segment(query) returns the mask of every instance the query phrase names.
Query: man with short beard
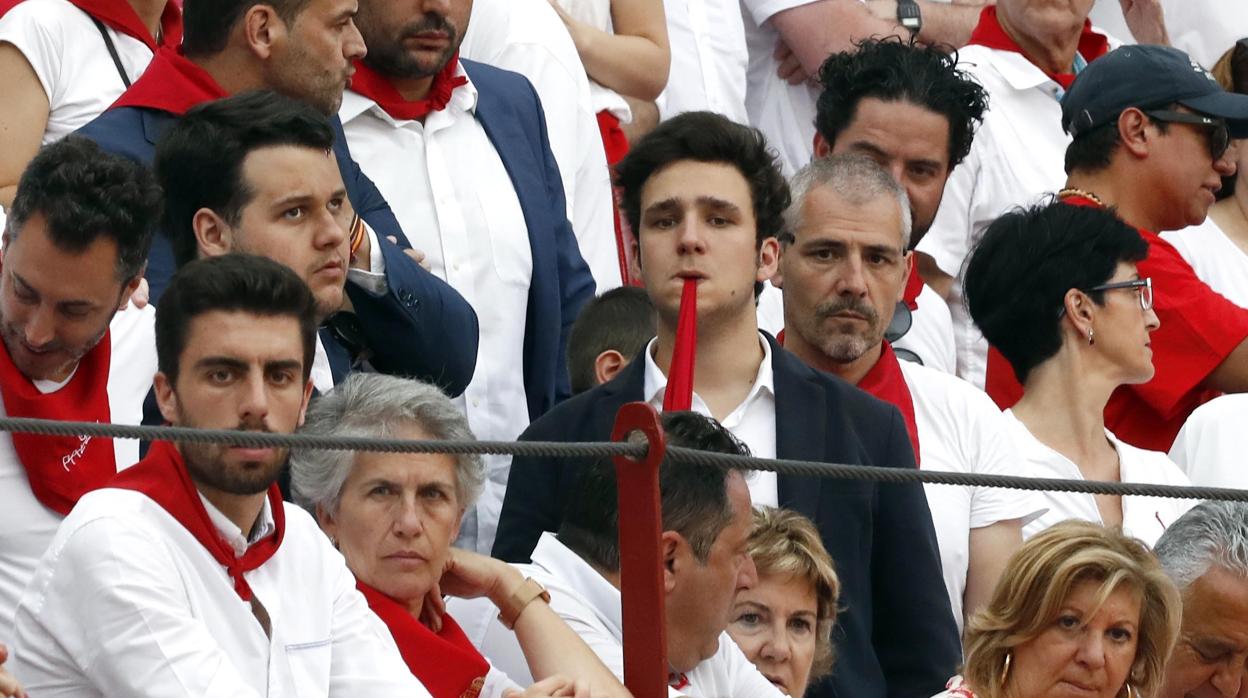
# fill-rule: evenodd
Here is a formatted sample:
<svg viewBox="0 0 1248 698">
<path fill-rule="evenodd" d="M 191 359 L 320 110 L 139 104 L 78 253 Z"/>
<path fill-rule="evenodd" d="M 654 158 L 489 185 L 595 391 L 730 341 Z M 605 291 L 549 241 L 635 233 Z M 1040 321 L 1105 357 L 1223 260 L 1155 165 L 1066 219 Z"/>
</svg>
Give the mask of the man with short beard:
<svg viewBox="0 0 1248 698">
<path fill-rule="evenodd" d="M 339 111 L 351 148 L 393 208 L 416 248 L 426 250 L 433 272 L 464 296 L 479 315 L 481 333 L 477 370 L 464 395 L 463 408 L 474 433 L 486 440 L 510 440 L 570 393 L 565 353 L 569 331 L 582 305 L 594 296 L 595 285 L 567 218 L 562 181 L 549 145 L 541 103 L 530 83 L 519 75 L 457 57 L 471 12 L 472 0 L 363 0 L 356 21 L 368 47 Z M 510 457 L 487 456 L 488 484 L 465 521 L 458 544 L 487 553 L 493 543 Z"/>
<path fill-rule="evenodd" d="M 282 501 L 275 482 L 288 457 L 287 449 L 155 442 L 144 460 L 121 474 L 106 487 L 83 497 L 59 529 L 17 611 L 15 671 L 32 694 L 44 696 L 428 696 L 404 664 L 386 628 L 368 608 L 344 562 L 307 513 Z M 157 396 L 163 416 L 175 426 L 292 433 L 301 421 L 313 388 L 309 376 L 316 327 L 314 298 L 295 273 L 265 257 L 229 255 L 190 263 L 176 275 L 156 312 Z"/>
</svg>

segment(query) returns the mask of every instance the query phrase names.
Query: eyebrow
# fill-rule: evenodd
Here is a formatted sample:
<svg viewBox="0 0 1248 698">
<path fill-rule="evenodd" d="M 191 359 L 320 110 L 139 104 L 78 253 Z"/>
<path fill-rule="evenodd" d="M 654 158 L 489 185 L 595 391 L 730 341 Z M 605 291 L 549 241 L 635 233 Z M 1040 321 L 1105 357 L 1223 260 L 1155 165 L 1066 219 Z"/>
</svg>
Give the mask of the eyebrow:
<svg viewBox="0 0 1248 698">
<path fill-rule="evenodd" d="M 227 368 L 244 371 L 250 369 L 250 363 L 236 357 L 222 356 L 209 356 L 200 359 L 195 364 L 195 368 Z M 277 360 L 263 362 L 264 371 L 293 369 L 299 371 L 302 367 L 302 361 L 293 359 Z"/>
<path fill-rule="evenodd" d="M 694 200 L 699 208 L 705 208 L 739 214 L 742 209 L 734 203 L 727 200 L 709 195 L 701 195 Z M 658 212 L 676 212 L 682 209 L 681 199 L 672 197 L 652 204 L 645 209 L 646 214 Z"/>
<path fill-rule="evenodd" d="M 316 204 L 317 198 L 313 194 L 302 192 L 296 192 L 277 199 L 273 202 L 272 207 L 280 209 L 295 204 Z M 345 187 L 336 190 L 330 195 L 329 199 L 342 198 L 346 198 L 346 192 Z"/>
<path fill-rule="evenodd" d="M 886 158 L 890 158 L 891 154 L 885 151 L 873 143 L 866 141 L 856 141 L 850 144 L 850 149 L 854 149 L 868 152 Z M 939 169 L 944 165 L 940 161 L 926 158 L 904 159 L 907 164 L 915 164 Z"/>
<path fill-rule="evenodd" d="M 96 308 L 96 304 L 91 301 L 84 299 L 78 299 L 74 300 L 60 301 L 56 303 L 57 308 L 68 309 L 83 310 Z M 43 294 L 22 277 L 14 271 L 11 271 L 12 276 L 17 284 L 21 286 L 23 290 L 41 297 Z"/>
</svg>

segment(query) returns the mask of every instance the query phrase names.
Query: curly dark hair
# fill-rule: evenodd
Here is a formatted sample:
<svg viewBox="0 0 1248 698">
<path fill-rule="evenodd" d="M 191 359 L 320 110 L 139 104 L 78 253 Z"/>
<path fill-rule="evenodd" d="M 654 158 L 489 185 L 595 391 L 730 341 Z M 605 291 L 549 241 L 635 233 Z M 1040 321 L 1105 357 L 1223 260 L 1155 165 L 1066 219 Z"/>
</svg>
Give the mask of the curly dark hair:
<svg viewBox="0 0 1248 698">
<path fill-rule="evenodd" d="M 641 192 L 647 180 L 655 173 L 676 161 L 692 161 L 727 164 L 735 167 L 748 182 L 757 226 L 756 237 L 758 247 L 766 238 L 778 236 L 783 226 L 783 213 L 790 203 L 789 188 L 779 168 L 775 154 L 770 150 L 762 133 L 756 129 L 736 123 L 718 114 L 702 111 L 683 113 L 662 123 L 635 144 L 624 159 L 617 164 L 615 183 L 621 190 L 621 207 L 628 222 L 634 231 L 640 231 Z"/>
<path fill-rule="evenodd" d="M 820 67 L 819 78 L 822 89 L 817 101 L 816 130 L 830 144 L 835 143 L 836 137 L 855 119 L 858 102 L 869 97 L 885 101 L 905 100 L 944 116 L 949 123 L 949 164 L 950 170 L 963 160 L 969 152 L 975 130 L 981 122 L 988 105 L 988 96 L 983 87 L 957 65 L 957 53 L 946 46 L 919 46 L 895 36 L 881 39 L 867 39 L 856 43 L 856 50 L 831 54 Z"/>
<path fill-rule="evenodd" d="M 26 222 L 37 213 L 45 219 L 49 237 L 58 249 L 74 253 L 82 252 L 102 237 L 110 239 L 117 245 L 117 275 L 124 283 L 135 278 L 144 267 L 161 214 L 163 195 L 151 172 L 142 165 L 123 157 L 106 153 L 94 142 L 84 137 L 71 135 L 41 149 L 22 174 L 8 215 L 6 233 L 10 241 L 16 239 Z"/>
</svg>

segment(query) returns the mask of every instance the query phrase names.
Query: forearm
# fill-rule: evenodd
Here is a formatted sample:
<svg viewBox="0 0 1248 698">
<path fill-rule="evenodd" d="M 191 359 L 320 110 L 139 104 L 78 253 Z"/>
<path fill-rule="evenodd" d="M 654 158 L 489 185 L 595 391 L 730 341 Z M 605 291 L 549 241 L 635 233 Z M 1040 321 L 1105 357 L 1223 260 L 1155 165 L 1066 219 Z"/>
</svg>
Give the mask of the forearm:
<svg viewBox="0 0 1248 698">
<path fill-rule="evenodd" d="M 661 45 L 646 37 L 612 34 L 578 22 L 575 28 L 570 27 L 577 48 L 588 75 L 598 83 L 623 95 L 645 101 L 654 101 L 667 84 L 670 65 L 670 54 L 666 44 Z"/>
<path fill-rule="evenodd" d="M 924 44 L 943 44 L 956 49 L 966 45 L 974 28 L 977 24 L 984 4 L 994 3 L 975 3 L 971 2 L 954 4 L 919 0 L 923 22 L 918 38 Z"/>
<path fill-rule="evenodd" d="M 1021 520 L 1014 519 L 971 530 L 969 542 L 969 561 L 963 600 L 963 619 L 968 620 L 980 608 L 987 604 L 1010 557 L 1022 545 Z"/>
<path fill-rule="evenodd" d="M 797 58 L 806 74 L 816 76 L 822 64 L 830 54 L 853 50 L 855 41 L 877 35 L 887 35 L 899 33 L 894 21 L 883 20 L 873 15 L 867 6 L 857 0 L 818 0 L 779 12 L 768 20 L 778 32 L 783 42 Z"/>
</svg>

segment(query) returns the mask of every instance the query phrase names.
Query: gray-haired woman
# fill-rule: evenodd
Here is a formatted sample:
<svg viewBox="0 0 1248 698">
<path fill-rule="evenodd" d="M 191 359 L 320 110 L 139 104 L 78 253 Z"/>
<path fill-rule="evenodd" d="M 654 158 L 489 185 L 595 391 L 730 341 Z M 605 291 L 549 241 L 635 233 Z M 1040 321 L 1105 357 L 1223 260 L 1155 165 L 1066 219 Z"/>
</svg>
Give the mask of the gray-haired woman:
<svg viewBox="0 0 1248 698">
<path fill-rule="evenodd" d="M 465 511 L 480 493 L 484 479 L 484 468 L 477 455 L 401 454 L 305 450 L 292 453 L 292 483 L 296 499 L 313 513 L 344 556 L 368 602 L 387 625 L 409 667 L 435 698 L 507 695 L 516 685 L 491 666 L 444 611 L 441 592 L 468 598 L 488 596 L 517 636 L 537 683 L 528 692 L 534 695 L 628 695 L 625 689 L 571 629 L 546 605 L 542 588 L 502 561 L 452 548 Z M 310 405 L 302 432 L 320 436 L 452 440 L 473 439 L 464 416 L 437 387 L 381 374 L 355 374 Z"/>
</svg>

